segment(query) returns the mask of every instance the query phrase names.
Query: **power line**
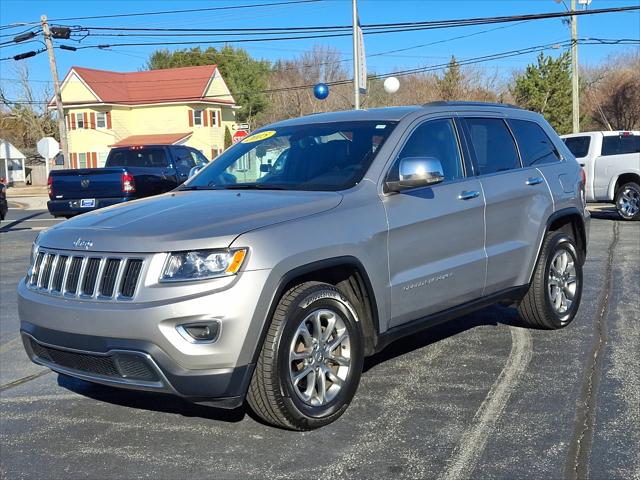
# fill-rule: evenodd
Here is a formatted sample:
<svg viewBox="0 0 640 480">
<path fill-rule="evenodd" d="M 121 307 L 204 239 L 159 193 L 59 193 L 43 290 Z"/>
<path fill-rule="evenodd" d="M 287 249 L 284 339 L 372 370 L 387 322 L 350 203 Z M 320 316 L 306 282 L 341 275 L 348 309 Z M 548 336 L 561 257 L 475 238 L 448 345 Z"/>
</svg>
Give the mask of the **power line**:
<svg viewBox="0 0 640 480">
<path fill-rule="evenodd" d="M 173 14 L 201 12 L 208 11 L 234 10 L 239 9 L 255 8 L 288 5 L 320 2 L 321 0 L 288 0 L 276 2 L 235 5 L 189 9 L 161 11 L 145 12 L 139 12 L 119 14 L 91 16 L 75 17 L 52 19 L 49 22 L 56 22 L 82 20 L 141 16 Z M 29 25 L 36 25 L 40 22 L 27 22 L 18 26 Z M 0 29 L 13 28 L 15 25 L 3 25 Z"/>
<path fill-rule="evenodd" d="M 466 19 L 455 19 L 428 21 L 404 22 L 369 24 L 361 24 L 362 31 L 370 31 L 400 28 L 422 29 L 439 28 L 449 28 L 462 26 L 481 25 L 491 23 L 498 23 L 567 17 L 572 16 L 592 15 L 606 13 L 616 13 L 629 11 L 640 10 L 640 6 L 627 6 L 569 12 L 554 12 L 507 16 L 485 17 L 478 17 Z M 330 31 L 348 31 L 353 27 L 349 25 L 337 25 L 277 27 L 243 28 L 165 28 L 143 27 L 113 26 L 94 26 L 64 25 L 71 28 L 108 31 L 145 32 L 214 32 L 223 33 L 240 32 L 245 34 L 270 32 L 281 33 L 292 33 L 296 32 L 305 33 L 316 31 L 326 33 Z"/>
<path fill-rule="evenodd" d="M 565 41 L 534 46 L 525 48 L 490 54 L 482 56 L 465 59 L 457 62 L 461 66 L 474 64 L 533 53 L 540 52 L 546 50 L 567 47 L 571 45 L 571 41 Z M 369 76 L 368 79 L 383 79 L 392 76 L 404 76 L 440 70 L 449 66 L 449 62 L 439 64 L 402 70 Z M 233 96 L 256 94 L 280 93 L 290 91 L 294 91 L 312 88 L 315 84 L 304 84 L 263 90 L 243 92 L 235 92 Z M 209 95 L 202 97 L 177 97 L 164 99 L 164 101 L 191 101 L 195 102 L 229 96 L 225 94 Z M 331 86 L 346 84 L 351 83 L 353 79 L 344 79 L 325 83 Z M 11 101 L 7 100 L 8 103 L 23 104 L 48 104 L 48 102 L 29 102 Z M 586 39 L 587 43 L 595 39 Z M 120 103 L 117 101 L 113 101 L 109 103 Z M 147 101 L 154 101 L 157 99 L 150 99 Z M 137 100 L 143 102 L 148 100 Z M 633 40 L 639 43 L 640 40 Z"/>
<path fill-rule="evenodd" d="M 616 13 L 636 10 L 640 10 L 640 6 L 613 8 L 571 12 L 558 12 L 524 15 L 434 21 L 373 24 L 362 26 L 365 35 L 395 33 L 479 25 L 565 17 L 573 15 L 591 15 L 607 13 Z M 165 41 L 149 42 L 126 42 L 84 46 L 78 48 L 113 48 L 111 47 L 190 45 L 233 43 L 253 43 L 267 41 L 284 41 L 344 37 L 351 36 L 350 32 L 342 30 L 344 26 L 334 26 L 316 27 L 288 27 L 281 29 L 272 28 L 267 30 L 261 30 L 261 34 L 289 34 L 284 36 L 209 40 L 194 40 L 170 42 Z M 148 31 L 171 32 L 175 31 L 184 32 L 204 32 L 223 31 L 219 29 L 163 29 L 120 27 L 96 27 L 66 26 L 77 31 L 89 32 L 93 37 L 101 34 L 91 34 L 91 30 L 103 30 L 133 32 Z M 226 29 L 226 35 L 257 35 L 256 31 L 251 29 Z M 129 37 L 136 37 L 137 33 L 122 33 L 113 35 Z M 162 36 L 161 32 L 153 36 Z"/>
</svg>

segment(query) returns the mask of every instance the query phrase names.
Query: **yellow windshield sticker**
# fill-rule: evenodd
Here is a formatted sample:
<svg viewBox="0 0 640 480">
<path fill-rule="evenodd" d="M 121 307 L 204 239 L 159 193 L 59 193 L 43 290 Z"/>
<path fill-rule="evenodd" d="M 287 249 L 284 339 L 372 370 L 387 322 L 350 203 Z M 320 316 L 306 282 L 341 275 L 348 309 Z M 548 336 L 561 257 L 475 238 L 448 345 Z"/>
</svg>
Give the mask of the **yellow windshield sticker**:
<svg viewBox="0 0 640 480">
<path fill-rule="evenodd" d="M 276 131 L 272 130 L 268 130 L 268 131 L 259 132 L 259 133 L 249 136 L 242 140 L 242 143 L 251 143 L 260 141 L 271 137 L 275 135 Z"/>
</svg>

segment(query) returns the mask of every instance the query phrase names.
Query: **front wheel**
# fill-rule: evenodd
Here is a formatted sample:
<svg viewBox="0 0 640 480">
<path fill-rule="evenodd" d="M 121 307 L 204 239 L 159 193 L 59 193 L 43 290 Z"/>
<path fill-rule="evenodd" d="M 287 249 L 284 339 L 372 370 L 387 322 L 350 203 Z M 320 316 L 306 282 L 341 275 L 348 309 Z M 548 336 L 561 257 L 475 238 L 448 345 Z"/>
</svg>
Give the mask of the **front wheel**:
<svg viewBox="0 0 640 480">
<path fill-rule="evenodd" d="M 620 187 L 616 192 L 615 197 L 615 203 L 618 213 L 623 220 L 640 220 L 640 186 L 634 182 L 628 182 Z"/>
<path fill-rule="evenodd" d="M 528 325 L 536 328 L 555 329 L 564 327 L 570 323 L 576 315 L 580 302 L 583 282 L 582 273 L 582 265 L 579 259 L 575 243 L 571 237 L 562 232 L 552 231 L 546 234 L 536 268 L 528 291 L 517 308 L 521 317 Z"/>
<path fill-rule="evenodd" d="M 264 420 L 274 425 L 295 430 L 308 430 L 320 427 L 334 421 L 343 414 L 357 390 L 363 363 L 363 348 L 362 335 L 356 311 L 340 290 L 329 284 L 314 282 L 305 282 L 289 290 L 280 300 L 272 319 L 250 386 L 247 399 L 253 411 Z"/>
</svg>

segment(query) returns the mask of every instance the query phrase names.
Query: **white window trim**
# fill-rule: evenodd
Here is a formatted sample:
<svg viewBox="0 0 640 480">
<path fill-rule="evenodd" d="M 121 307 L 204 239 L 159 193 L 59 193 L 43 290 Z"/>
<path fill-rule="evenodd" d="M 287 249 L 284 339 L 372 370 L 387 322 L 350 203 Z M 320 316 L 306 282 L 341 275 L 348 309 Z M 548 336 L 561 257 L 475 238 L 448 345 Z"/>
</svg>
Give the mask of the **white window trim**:
<svg viewBox="0 0 640 480">
<path fill-rule="evenodd" d="M 84 122 L 84 114 L 83 112 L 81 113 L 76 113 L 76 129 L 86 129 L 86 126 Z M 82 123 L 82 128 L 80 125 L 81 121 Z"/>
<path fill-rule="evenodd" d="M 96 112 L 95 117 L 96 115 L 96 123 L 95 128 L 98 129 L 107 129 L 107 116 L 106 112 Z M 102 115 L 104 120 L 104 126 L 99 126 L 99 119 L 100 115 Z"/>
<path fill-rule="evenodd" d="M 204 117 L 205 111 L 201 109 L 194 109 L 193 112 L 193 122 L 195 127 L 203 127 L 204 125 Z M 199 124 L 198 122 L 196 113 L 197 115 L 198 111 L 200 113 Z"/>
<path fill-rule="evenodd" d="M 97 167 L 100 168 L 105 166 L 106 160 L 108 156 L 108 152 L 98 152 L 97 155 Z"/>
<path fill-rule="evenodd" d="M 78 168 L 87 168 L 87 157 L 86 153 L 82 152 L 81 152 L 79 153 L 78 154 Z M 81 166 L 82 159 L 81 161 L 81 158 L 84 157 L 84 166 Z"/>
</svg>

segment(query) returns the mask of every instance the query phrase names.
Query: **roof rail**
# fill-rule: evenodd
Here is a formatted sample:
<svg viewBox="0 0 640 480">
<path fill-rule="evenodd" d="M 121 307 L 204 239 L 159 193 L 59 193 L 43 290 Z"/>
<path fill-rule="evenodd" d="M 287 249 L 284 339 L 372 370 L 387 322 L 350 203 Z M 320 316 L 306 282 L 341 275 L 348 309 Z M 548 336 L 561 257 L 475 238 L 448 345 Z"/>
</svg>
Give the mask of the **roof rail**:
<svg viewBox="0 0 640 480">
<path fill-rule="evenodd" d="M 514 105 L 502 103 L 487 102 L 473 101 L 433 101 L 421 105 L 424 107 L 447 106 L 464 106 L 487 107 L 505 107 L 510 108 L 521 109 L 521 107 Z"/>
</svg>

